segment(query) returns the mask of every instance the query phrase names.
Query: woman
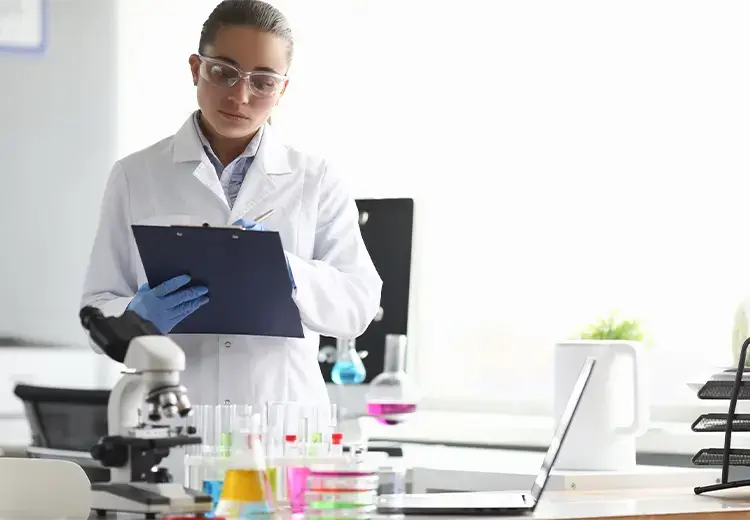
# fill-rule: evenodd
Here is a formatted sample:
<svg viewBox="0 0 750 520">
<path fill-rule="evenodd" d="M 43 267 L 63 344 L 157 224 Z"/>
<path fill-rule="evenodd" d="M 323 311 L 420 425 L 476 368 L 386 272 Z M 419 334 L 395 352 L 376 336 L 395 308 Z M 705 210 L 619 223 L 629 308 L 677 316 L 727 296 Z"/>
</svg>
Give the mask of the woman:
<svg viewBox="0 0 750 520">
<path fill-rule="evenodd" d="M 114 163 L 103 199 L 100 221 L 87 273 L 82 304 L 99 306 L 106 315 L 118 315 L 128 308 L 156 324 L 162 332 L 169 333 L 177 323 L 211 299 L 205 288 L 185 287 L 188 277 L 179 277 L 154 288 L 148 287 L 130 226 L 134 224 L 199 224 L 226 225 L 241 221 L 247 228 L 256 228 L 253 218 L 271 209 L 276 210 L 262 225 L 280 233 L 305 333 L 304 339 L 239 336 L 172 335 L 186 352 L 187 368 L 182 379 L 193 403 L 214 404 L 228 402 L 259 405 L 270 401 L 329 402 L 317 360 L 319 336 L 356 337 L 365 331 L 378 309 L 382 282 L 361 239 L 355 203 L 327 162 L 283 144 L 268 123 L 273 108 L 282 98 L 293 53 L 293 38 L 286 19 L 276 8 L 257 0 L 225 0 L 216 7 L 203 26 L 198 51 L 189 60 L 199 108 L 174 135 Z M 230 269 L 242 269 L 228 259 L 216 258 Z"/>
</svg>

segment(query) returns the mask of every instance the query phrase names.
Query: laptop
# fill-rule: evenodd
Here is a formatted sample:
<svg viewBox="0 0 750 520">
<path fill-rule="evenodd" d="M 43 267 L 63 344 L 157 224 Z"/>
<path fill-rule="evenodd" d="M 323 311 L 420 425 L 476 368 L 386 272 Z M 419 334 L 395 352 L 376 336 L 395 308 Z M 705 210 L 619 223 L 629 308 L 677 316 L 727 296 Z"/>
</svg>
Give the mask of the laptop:
<svg viewBox="0 0 750 520">
<path fill-rule="evenodd" d="M 581 398 L 590 378 L 596 359 L 588 358 L 584 364 L 560 419 L 555 433 L 533 485 L 530 491 L 466 492 L 435 493 L 382 496 L 379 505 L 379 511 L 399 513 L 405 515 L 470 515 L 475 516 L 531 513 L 536 508 L 548 480 L 550 472 L 559 452 Z"/>
</svg>

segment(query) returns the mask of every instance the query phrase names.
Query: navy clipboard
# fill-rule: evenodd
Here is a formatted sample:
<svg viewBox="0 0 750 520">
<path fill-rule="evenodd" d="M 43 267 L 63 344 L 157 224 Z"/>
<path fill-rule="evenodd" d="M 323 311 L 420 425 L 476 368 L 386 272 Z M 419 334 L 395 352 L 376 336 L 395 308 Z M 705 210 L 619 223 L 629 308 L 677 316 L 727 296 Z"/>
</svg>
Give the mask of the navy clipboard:
<svg viewBox="0 0 750 520">
<path fill-rule="evenodd" d="M 132 225 L 132 229 L 149 284 L 154 287 L 175 276 L 186 274 L 191 277 L 191 285 L 205 285 L 208 289 L 209 302 L 190 315 L 170 332 L 176 334 L 215 334 L 268 336 L 300 338 L 304 337 L 299 310 L 292 298 L 292 286 L 279 233 L 274 231 L 250 231 L 232 227 L 164 226 Z"/>
</svg>

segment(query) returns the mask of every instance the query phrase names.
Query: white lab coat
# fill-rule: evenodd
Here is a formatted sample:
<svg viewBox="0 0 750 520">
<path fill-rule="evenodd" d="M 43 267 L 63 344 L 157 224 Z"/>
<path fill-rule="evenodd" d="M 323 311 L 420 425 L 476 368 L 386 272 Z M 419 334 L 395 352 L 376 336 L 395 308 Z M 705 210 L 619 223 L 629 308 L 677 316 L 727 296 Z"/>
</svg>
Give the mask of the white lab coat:
<svg viewBox="0 0 750 520">
<path fill-rule="evenodd" d="M 279 232 L 296 284 L 295 301 L 300 311 L 305 334 L 304 339 L 219 335 L 171 335 L 186 353 L 187 370 L 181 377 L 194 404 L 237 403 L 259 405 L 269 401 L 329 402 L 317 359 L 319 334 L 335 337 L 357 337 L 367 329 L 379 306 L 382 282 L 362 241 L 356 204 L 327 162 L 285 145 L 267 124 L 258 153 L 249 170 L 234 205 L 230 210 L 215 170 L 202 147 L 191 116 L 176 134 L 114 163 L 102 202 L 100 220 L 85 281 L 82 305 L 96 305 L 107 315 L 119 315 L 124 311 L 138 287 L 147 281 L 131 231 L 130 224 L 197 224 L 228 225 L 241 218 L 251 219 L 273 208 L 276 212 L 264 222 L 265 228 Z M 249 294 L 235 302 L 240 306 L 257 295 Z M 226 269 L 242 269 L 227 258 Z"/>
</svg>

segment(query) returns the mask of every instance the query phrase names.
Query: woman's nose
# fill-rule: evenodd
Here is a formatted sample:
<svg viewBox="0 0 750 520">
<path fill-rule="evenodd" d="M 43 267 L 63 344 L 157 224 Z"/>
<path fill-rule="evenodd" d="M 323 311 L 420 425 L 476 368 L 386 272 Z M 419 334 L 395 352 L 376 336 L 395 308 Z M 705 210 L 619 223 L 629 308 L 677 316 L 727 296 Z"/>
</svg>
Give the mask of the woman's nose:
<svg viewBox="0 0 750 520">
<path fill-rule="evenodd" d="M 247 80 L 243 78 L 236 83 L 231 89 L 229 97 L 234 101 L 241 104 L 245 104 L 249 102 L 250 96 L 251 96 L 249 86 Z"/>
</svg>

